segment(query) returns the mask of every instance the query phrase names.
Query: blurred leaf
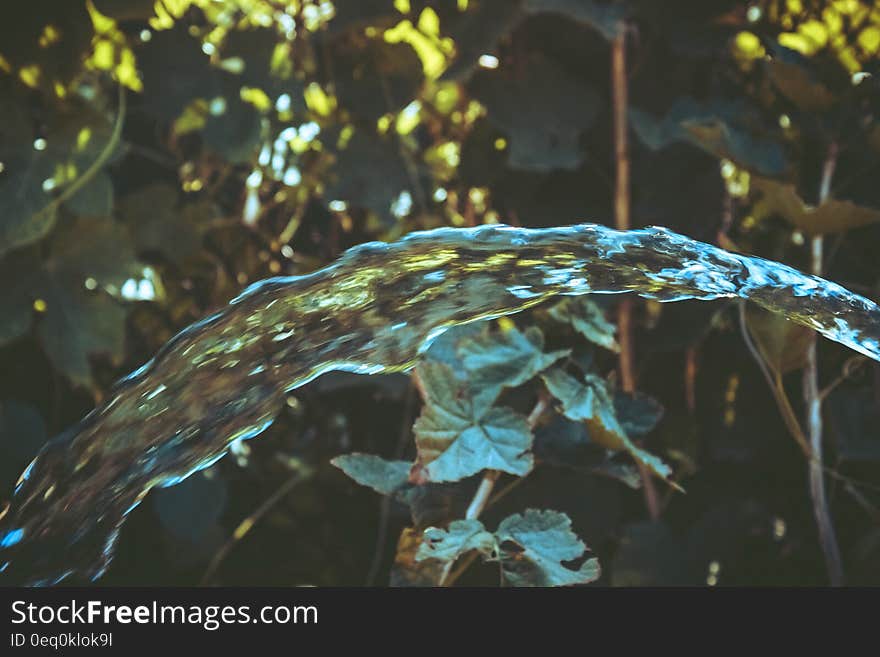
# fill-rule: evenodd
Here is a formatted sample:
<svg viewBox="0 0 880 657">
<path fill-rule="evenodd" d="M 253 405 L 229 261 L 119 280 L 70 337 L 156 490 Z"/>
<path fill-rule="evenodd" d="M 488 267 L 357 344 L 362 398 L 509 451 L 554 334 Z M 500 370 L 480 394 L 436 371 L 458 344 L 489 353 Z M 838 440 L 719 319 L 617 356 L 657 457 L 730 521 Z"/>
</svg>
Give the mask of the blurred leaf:
<svg viewBox="0 0 880 657">
<path fill-rule="evenodd" d="M 334 17 L 329 23 L 326 28 L 329 35 L 335 35 L 348 30 L 359 31 L 367 27 L 390 27 L 401 17 L 395 8 L 393 0 L 358 0 L 354 2 L 340 2 L 334 3 Z"/>
<path fill-rule="evenodd" d="M 750 113 L 742 103 L 716 101 L 711 103 L 701 104 L 689 98 L 677 100 L 661 120 L 633 107 L 629 112 L 630 123 L 640 139 L 653 150 L 659 150 L 675 142 L 682 141 L 691 143 L 720 158 L 727 158 L 744 167 L 766 175 L 778 175 L 783 173 L 787 166 L 784 152 L 780 142 L 769 137 L 765 137 L 746 123 Z"/>
<path fill-rule="evenodd" d="M 32 0 L 25 4 L 7 4 L 4 8 L 4 20 L 0 22 L 0 54 L 16 72 L 23 68 L 29 70 L 32 86 L 54 96 L 56 83 L 66 87 L 80 72 L 94 34 L 92 23 L 84 2 L 72 2 L 68 0 Z M 49 25 L 53 26 L 55 38 L 50 40 L 42 38 Z"/>
<path fill-rule="evenodd" d="M 802 368 L 805 364 L 806 354 L 814 334 L 810 329 L 790 321 L 779 315 L 762 309 L 752 304 L 746 304 L 746 319 L 748 330 L 765 363 L 775 372 L 781 375 Z"/>
<path fill-rule="evenodd" d="M 13 249 L 43 238 L 54 225 L 57 212 L 57 195 L 84 173 L 110 143 L 113 128 L 105 117 L 78 102 L 54 106 L 47 115 L 44 128 L 37 133 L 36 125 L 28 115 L 25 99 L 8 85 L 0 83 L 0 162 L 4 163 L 0 176 L 0 256 Z M 99 205 L 90 209 L 97 210 L 106 208 L 106 197 Z M 79 192 L 87 195 L 89 190 L 84 189 Z"/>
<path fill-rule="evenodd" d="M 340 104 L 352 113 L 373 125 L 383 115 L 396 112 L 416 98 L 424 76 L 421 61 L 413 48 L 407 43 L 389 43 L 379 40 L 359 41 L 353 39 L 334 44 L 332 51 L 334 75 L 332 81 L 335 92 Z"/>
<path fill-rule="evenodd" d="M 591 374 L 586 375 L 583 384 L 557 367 L 541 376 L 551 394 L 562 402 L 564 415 L 570 419 L 585 422 L 589 428 L 591 440 L 611 450 L 625 450 L 663 479 L 668 479 L 672 473 L 671 469 L 657 457 L 638 447 L 632 442 L 619 421 L 611 392 L 606 382 L 599 377 Z"/>
<path fill-rule="evenodd" d="M 623 4 L 612 2 L 598 2 L 590 0 L 526 0 L 525 6 L 528 11 L 535 12 L 548 12 L 557 13 L 587 24 L 599 31 L 609 41 L 614 39 L 620 30 L 621 21 L 626 17 L 626 8 Z"/>
<path fill-rule="evenodd" d="M 590 86 L 570 74 L 555 61 L 534 52 L 524 63 L 491 71 L 481 70 L 475 73 L 467 87 L 473 96 L 487 107 L 489 120 L 506 133 L 510 140 L 509 163 L 511 167 L 533 171 L 548 171 L 556 169 L 574 169 L 584 160 L 584 152 L 579 143 L 580 136 L 592 123 L 600 108 L 600 97 Z"/>
<path fill-rule="evenodd" d="M 360 485 L 368 487 L 383 495 L 391 495 L 400 491 L 408 482 L 411 463 L 404 461 L 388 461 L 375 455 L 358 453 L 354 453 L 339 456 L 331 460 L 331 464 L 339 468 L 347 475 Z"/>
<path fill-rule="evenodd" d="M 578 333 L 591 342 L 617 353 L 620 348 L 616 340 L 616 326 L 607 320 L 601 307 L 586 296 L 580 296 L 566 299 L 552 307 L 549 312 L 550 316 L 557 321 L 570 324 Z"/>
<path fill-rule="evenodd" d="M 767 59 L 764 63 L 767 69 L 769 78 L 783 96 L 792 102 L 800 109 L 806 112 L 821 112 L 830 108 L 836 101 L 835 94 L 822 83 L 817 77 L 809 59 L 794 51 L 775 44 L 773 48 L 773 57 Z"/>
<path fill-rule="evenodd" d="M 781 183 L 772 180 L 756 178 L 751 181 L 751 186 L 760 193 L 760 199 L 754 210 L 755 216 L 760 217 L 776 214 L 780 215 L 795 227 L 811 235 L 820 235 L 846 231 L 880 221 L 880 209 L 860 206 L 847 200 L 828 199 L 817 207 L 808 206 L 799 196 L 794 185 Z"/>
<path fill-rule="evenodd" d="M 524 514 L 515 514 L 502 521 L 495 535 L 504 577 L 507 583 L 514 586 L 563 586 L 588 583 L 597 580 L 601 572 L 596 558 L 589 558 L 576 570 L 570 568 L 564 563 L 582 558 L 587 548 L 571 529 L 571 521 L 566 514 L 553 511 L 542 511 L 528 508 Z"/>
<path fill-rule="evenodd" d="M 473 73 L 481 56 L 494 51 L 499 41 L 513 30 L 525 15 L 522 9 L 523 0 L 469 0 L 466 12 L 460 12 L 442 25 L 444 33 L 454 40 L 456 54 L 455 59 L 441 77 L 445 80 L 463 80 Z"/>
<path fill-rule="evenodd" d="M 472 550 L 477 550 L 490 556 L 495 548 L 495 538 L 490 532 L 486 531 L 482 523 L 475 519 L 454 520 L 446 530 L 430 526 L 424 532 L 421 543 L 415 557 L 416 561 L 421 561 L 427 559 L 437 559 L 444 562 L 454 561 L 459 557 Z"/>
<path fill-rule="evenodd" d="M 410 189 L 411 183 L 404 161 L 396 144 L 390 137 L 385 139 L 373 134 L 358 130 L 344 149 L 336 152 L 335 179 L 326 182 L 325 197 L 328 201 L 341 200 L 353 206 L 372 210 L 391 225 L 397 220 L 391 213 L 391 205 L 401 192 Z"/>
<path fill-rule="evenodd" d="M 114 286 L 118 291 L 128 277 L 139 277 L 142 268 L 138 265 L 124 228 L 105 218 L 82 218 L 66 223 L 53 234 L 47 258 L 40 263 L 30 252 L 17 252 L 0 261 L 0 277 L 14 284 L 0 299 L 1 335 L 6 341 L 18 335 L 7 326 L 27 330 L 34 309 L 38 310 L 37 332 L 52 363 L 76 384 L 88 385 L 92 383 L 88 355 L 106 352 L 116 363 L 122 359 L 126 310 L 121 304 L 99 289 L 90 292 L 85 286 L 86 278 L 92 278 L 98 286 Z"/>
<path fill-rule="evenodd" d="M 74 213 L 83 216 L 110 216 L 113 210 L 114 195 L 112 182 L 109 175 L 103 171 L 97 173 L 94 177 L 65 202 L 66 207 Z"/>
<path fill-rule="evenodd" d="M 467 383 L 460 380 L 447 365 L 423 360 L 416 370 L 426 396 L 424 409 L 414 425 L 420 475 L 426 481 L 438 482 L 459 480 L 487 469 L 495 469 L 521 476 L 529 472 L 534 464 L 531 452 L 532 434 L 525 417 L 508 408 L 492 408 L 482 400 L 474 398 Z"/>
<path fill-rule="evenodd" d="M 223 105 L 223 112 L 209 113 L 202 134 L 204 143 L 231 163 L 238 164 L 249 162 L 252 158 L 261 138 L 261 114 L 250 104 L 233 95 L 229 94 Z"/>
<path fill-rule="evenodd" d="M 156 182 L 129 193 L 118 201 L 118 213 L 123 223 L 127 225 L 133 237 L 134 245 L 139 252 L 162 253 L 171 260 L 178 263 L 198 250 L 201 245 L 201 235 L 213 217 L 212 202 L 206 201 L 188 204 L 178 208 L 179 196 L 176 188 L 166 183 Z"/>
</svg>

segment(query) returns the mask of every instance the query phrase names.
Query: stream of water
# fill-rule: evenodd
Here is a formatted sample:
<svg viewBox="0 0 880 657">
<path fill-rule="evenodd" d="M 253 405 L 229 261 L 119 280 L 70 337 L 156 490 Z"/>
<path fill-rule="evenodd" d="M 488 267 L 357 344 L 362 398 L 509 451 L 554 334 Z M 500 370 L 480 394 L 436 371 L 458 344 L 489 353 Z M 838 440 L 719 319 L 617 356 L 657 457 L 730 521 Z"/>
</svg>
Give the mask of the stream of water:
<svg viewBox="0 0 880 657">
<path fill-rule="evenodd" d="M 106 570 L 125 516 L 156 486 L 171 486 L 222 457 L 232 442 L 256 437 L 273 422 L 286 393 L 333 369 L 367 374 L 406 371 L 436 336 L 456 324 L 515 313 L 558 295 L 633 293 L 662 301 L 741 297 L 808 327 L 873 359 L 880 360 L 880 306 L 835 284 L 768 260 L 734 254 L 658 227 L 622 232 L 599 225 L 587 224 L 560 228 L 528 229 L 497 225 L 463 229 L 444 228 L 414 233 L 394 243 L 367 243 L 351 249 L 331 265 L 305 276 L 275 278 L 255 283 L 223 309 L 186 328 L 166 344 L 152 360 L 117 383 L 104 402 L 80 422 L 49 442 L 20 477 L 0 532 L 0 578 L 36 585 L 54 584 L 73 574 L 96 579 Z"/>
</svg>

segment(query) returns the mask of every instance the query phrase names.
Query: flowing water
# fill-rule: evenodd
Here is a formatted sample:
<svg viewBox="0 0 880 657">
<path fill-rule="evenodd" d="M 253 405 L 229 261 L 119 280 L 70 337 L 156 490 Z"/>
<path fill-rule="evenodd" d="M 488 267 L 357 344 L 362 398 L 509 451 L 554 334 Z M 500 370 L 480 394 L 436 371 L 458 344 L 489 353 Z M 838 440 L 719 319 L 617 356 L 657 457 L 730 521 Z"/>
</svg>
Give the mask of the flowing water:
<svg viewBox="0 0 880 657">
<path fill-rule="evenodd" d="M 554 296 L 630 292 L 661 301 L 742 297 L 778 313 L 874 359 L 880 361 L 880 306 L 837 285 L 772 261 L 730 253 L 661 228 L 619 232 L 600 225 L 586 224 L 562 228 L 526 229 L 497 225 L 465 229 L 444 228 L 412 234 L 395 243 L 368 243 L 349 250 L 334 264 L 306 276 L 269 279 L 252 285 L 226 307 L 182 331 L 142 367 L 116 384 L 105 402 L 76 425 L 49 442 L 20 478 L 0 534 L 0 577 L 36 585 L 53 584 L 72 574 L 98 579 L 110 562 L 121 523 L 153 486 L 171 486 L 222 457 L 232 442 L 255 437 L 272 423 L 286 392 L 332 369 L 368 374 L 408 370 L 433 338 L 452 325 L 518 312 Z"/>
</svg>

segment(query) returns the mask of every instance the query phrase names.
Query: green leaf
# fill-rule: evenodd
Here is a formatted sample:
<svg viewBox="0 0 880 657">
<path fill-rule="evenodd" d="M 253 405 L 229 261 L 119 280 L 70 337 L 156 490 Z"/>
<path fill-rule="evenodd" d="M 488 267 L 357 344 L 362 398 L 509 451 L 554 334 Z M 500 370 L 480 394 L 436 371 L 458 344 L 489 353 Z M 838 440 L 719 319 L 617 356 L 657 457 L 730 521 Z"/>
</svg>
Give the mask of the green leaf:
<svg viewBox="0 0 880 657">
<path fill-rule="evenodd" d="M 495 535 L 498 546 L 498 554 L 505 580 L 513 586 L 563 586 L 588 583 L 597 580 L 601 572 L 596 558 L 587 559 L 576 571 L 563 563 L 582 558 L 587 548 L 571 529 L 571 520 L 565 513 L 527 509 L 524 514 L 515 514 L 502 521 Z"/>
<path fill-rule="evenodd" d="M 585 422 L 589 429 L 591 440 L 609 449 L 628 451 L 631 456 L 645 465 L 661 478 L 668 480 L 673 471 L 657 457 L 635 445 L 629 437 L 618 419 L 613 397 L 607 383 L 598 376 L 590 374 L 586 375 L 583 383 L 557 368 L 541 376 L 548 389 L 562 403 L 564 415 L 572 420 Z"/>
<path fill-rule="evenodd" d="M 428 482 L 457 481 L 486 469 L 499 470 L 520 476 L 527 474 L 533 466 L 533 457 L 531 453 L 532 433 L 525 417 L 508 408 L 491 408 L 485 398 L 475 399 L 468 384 L 458 379 L 452 369 L 441 363 L 424 361 L 417 366 L 417 373 L 425 394 L 425 406 L 414 427 L 421 476 Z"/>
<path fill-rule="evenodd" d="M 353 206 L 370 209 L 392 226 L 397 220 L 391 213 L 392 202 L 404 191 L 411 187 L 411 181 L 397 144 L 391 137 L 385 138 L 358 129 L 345 147 L 336 153 L 336 162 L 334 167 L 335 179 L 327 180 L 324 197 L 329 201 L 342 200 Z"/>
<path fill-rule="evenodd" d="M 781 183 L 769 179 L 753 178 L 750 185 L 762 196 L 753 211 L 756 218 L 777 214 L 797 228 L 811 235 L 820 235 L 843 232 L 880 221 L 880 209 L 861 206 L 847 200 L 828 199 L 817 207 L 810 206 L 804 202 L 798 194 L 794 185 Z"/>
<path fill-rule="evenodd" d="M 445 562 L 454 561 L 464 554 L 473 550 L 477 550 L 486 555 L 491 555 L 495 548 L 495 538 L 490 532 L 486 531 L 482 523 L 475 519 L 454 520 L 446 530 L 429 526 L 424 532 L 422 540 L 415 557 L 418 562 L 427 559 L 438 559 Z"/>
<path fill-rule="evenodd" d="M 557 321 L 570 324 L 578 333 L 591 342 L 617 353 L 620 349 L 615 337 L 616 333 L 616 326 L 607 320 L 601 307 L 586 296 L 580 296 L 567 299 L 552 307 L 549 312 L 550 316 Z"/>
<path fill-rule="evenodd" d="M 200 39 L 191 35 L 183 22 L 177 22 L 173 28 L 154 32 L 150 40 L 136 48 L 137 61 L 144 89 L 143 108 L 162 120 L 170 122 L 177 118 L 192 101 L 200 97 L 209 100 L 222 95 L 221 71 L 211 66 L 209 58 L 202 50 Z"/>
<path fill-rule="evenodd" d="M 353 453 L 339 456 L 331 460 L 331 464 L 338 468 L 360 485 L 368 487 L 383 495 L 391 495 L 400 491 L 408 482 L 411 463 L 404 461 L 388 461 L 375 455 L 359 453 Z"/>
<path fill-rule="evenodd" d="M 543 352 L 544 338 L 540 328 L 530 327 L 523 333 L 514 327 L 494 333 L 485 330 L 479 335 L 462 340 L 458 348 L 459 353 L 478 407 L 489 406 L 497 399 L 504 387 L 511 388 L 521 385 L 569 354 L 568 349 L 547 353 Z"/>
<path fill-rule="evenodd" d="M 0 177 L 0 255 L 45 237 L 54 225 L 57 213 L 57 195 L 81 176 L 98 158 L 111 141 L 112 127 L 108 119 L 87 107 L 74 102 L 54 107 L 47 111 L 44 128 L 37 133 L 27 112 L 28 102 L 8 83 L 0 85 L 0 162 L 4 163 Z M 106 198 L 99 209 L 106 209 Z"/>
<path fill-rule="evenodd" d="M 39 262 L 31 252 L 16 252 L 0 262 L 0 278 L 15 282 L 11 290 L 0 298 L 0 338 L 8 340 L 18 336 L 15 330 L 10 330 L 7 323 L 18 329 L 27 330 L 36 303 L 42 311 L 38 313 L 37 332 L 52 363 L 75 383 L 85 385 L 92 383 L 89 355 L 99 353 L 108 353 L 116 363 L 123 357 L 126 309 L 100 288 L 111 287 L 119 290 L 126 279 L 139 276 L 143 270 L 136 260 L 124 228 L 105 218 L 81 218 L 67 223 L 53 234 L 47 259 Z M 85 284 L 87 278 L 94 279 L 97 289 L 87 290 Z"/>
<path fill-rule="evenodd" d="M 556 169 L 574 169 L 583 161 L 585 154 L 579 143 L 581 134 L 592 124 L 601 107 L 600 96 L 592 87 L 574 76 L 548 57 L 535 53 L 520 65 L 476 72 L 468 85 L 470 93 L 488 109 L 488 118 L 510 138 L 509 163 L 512 168 L 534 171 L 548 171 Z"/>
<path fill-rule="evenodd" d="M 758 121 L 741 103 L 719 101 L 702 104 L 690 98 L 685 98 L 675 102 L 663 118 L 658 118 L 635 108 L 629 111 L 630 124 L 641 140 L 653 150 L 658 150 L 676 142 L 688 142 L 720 158 L 727 158 L 745 167 L 766 175 L 778 175 L 784 173 L 787 163 L 780 139 L 762 135 L 762 125 L 749 125 Z"/>
</svg>

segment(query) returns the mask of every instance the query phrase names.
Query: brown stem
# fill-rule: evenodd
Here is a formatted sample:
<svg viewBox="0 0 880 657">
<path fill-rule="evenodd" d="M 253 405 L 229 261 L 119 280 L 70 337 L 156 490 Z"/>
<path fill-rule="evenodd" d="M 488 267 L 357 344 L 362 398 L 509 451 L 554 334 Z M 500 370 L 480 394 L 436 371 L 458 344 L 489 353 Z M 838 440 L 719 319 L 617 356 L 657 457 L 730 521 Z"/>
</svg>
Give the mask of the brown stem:
<svg viewBox="0 0 880 657">
<path fill-rule="evenodd" d="M 622 22 L 612 43 L 611 69 L 613 104 L 613 128 L 616 180 L 614 201 L 615 217 L 615 225 L 618 230 L 627 230 L 631 227 L 630 216 L 630 168 L 627 138 L 627 112 L 626 37 L 626 25 Z M 632 300 L 624 296 L 618 308 L 618 341 L 620 346 L 619 367 L 621 386 L 625 392 L 634 392 L 636 387 L 635 381 L 634 354 L 632 334 Z M 651 518 L 655 521 L 660 515 L 660 503 L 650 472 L 644 464 L 637 462 L 641 478 L 646 507 Z"/>
<path fill-rule="evenodd" d="M 821 411 L 822 399 L 818 383 L 817 339 L 814 333 L 807 348 L 806 363 L 803 375 L 803 389 L 806 411 L 806 423 L 809 442 L 813 458 L 809 462 L 809 487 L 821 545 L 826 563 L 830 584 L 834 586 L 842 586 L 844 577 L 840 553 L 828 504 L 825 485 L 822 449 L 822 415 Z M 829 147 L 823 170 L 819 194 L 819 205 L 830 197 L 831 182 L 836 164 L 838 151 L 837 144 L 833 142 Z M 813 236 L 810 241 L 811 259 L 810 273 L 821 277 L 823 271 L 823 236 Z"/>
</svg>

